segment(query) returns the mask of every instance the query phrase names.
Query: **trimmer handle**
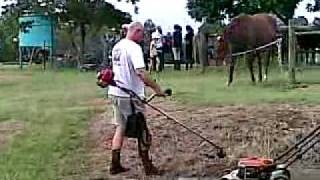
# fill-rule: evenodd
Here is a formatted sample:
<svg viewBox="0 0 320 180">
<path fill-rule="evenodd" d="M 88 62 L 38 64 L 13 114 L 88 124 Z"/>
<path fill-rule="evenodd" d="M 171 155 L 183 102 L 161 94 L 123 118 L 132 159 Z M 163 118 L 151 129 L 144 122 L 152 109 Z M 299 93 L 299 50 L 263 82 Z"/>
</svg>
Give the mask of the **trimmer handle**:
<svg viewBox="0 0 320 180">
<path fill-rule="evenodd" d="M 166 89 L 164 92 L 167 96 L 171 96 L 172 94 L 172 89 L 168 88 L 170 89 Z"/>
<path fill-rule="evenodd" d="M 153 93 L 155 94 L 153 94 L 149 97 L 147 98 L 146 102 L 149 102 L 153 100 L 157 95 L 158 94 Z M 172 94 L 172 89 L 168 88 L 170 89 L 167 89 L 163 92 L 167 95 L 165 96 L 171 96 Z"/>
</svg>

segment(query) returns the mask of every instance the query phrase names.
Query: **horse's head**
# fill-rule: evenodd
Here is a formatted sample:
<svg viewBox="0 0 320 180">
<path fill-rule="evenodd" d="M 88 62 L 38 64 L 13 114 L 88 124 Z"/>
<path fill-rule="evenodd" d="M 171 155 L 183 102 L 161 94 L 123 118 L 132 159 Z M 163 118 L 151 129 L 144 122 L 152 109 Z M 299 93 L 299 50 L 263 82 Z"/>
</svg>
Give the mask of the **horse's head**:
<svg viewBox="0 0 320 180">
<path fill-rule="evenodd" d="M 230 51 L 229 46 L 224 36 L 218 36 L 217 39 L 217 47 L 216 51 L 217 49 L 216 55 L 217 53 L 217 60 L 218 62 L 222 62 L 224 65 L 229 64 L 230 60 L 230 55 L 229 57 Z"/>
</svg>

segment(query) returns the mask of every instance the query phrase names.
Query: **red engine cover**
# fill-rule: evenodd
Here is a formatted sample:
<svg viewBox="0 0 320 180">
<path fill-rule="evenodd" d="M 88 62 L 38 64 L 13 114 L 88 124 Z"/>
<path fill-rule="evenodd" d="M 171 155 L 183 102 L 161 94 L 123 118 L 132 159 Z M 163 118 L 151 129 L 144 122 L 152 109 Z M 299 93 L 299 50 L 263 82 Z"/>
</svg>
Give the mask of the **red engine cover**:
<svg viewBox="0 0 320 180">
<path fill-rule="evenodd" d="M 274 162 L 273 159 L 268 159 L 256 157 L 250 157 L 246 158 L 241 158 L 238 164 L 238 166 L 253 167 L 264 167 L 268 166 L 273 165 Z"/>
</svg>

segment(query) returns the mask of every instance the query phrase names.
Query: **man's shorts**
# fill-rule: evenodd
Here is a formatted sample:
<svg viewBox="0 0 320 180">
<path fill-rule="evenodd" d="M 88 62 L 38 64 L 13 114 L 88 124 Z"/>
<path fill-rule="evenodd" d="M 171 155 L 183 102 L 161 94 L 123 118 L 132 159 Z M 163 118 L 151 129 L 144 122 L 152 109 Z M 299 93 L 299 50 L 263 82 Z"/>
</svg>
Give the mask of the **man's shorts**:
<svg viewBox="0 0 320 180">
<path fill-rule="evenodd" d="M 126 129 L 127 119 L 128 116 L 132 114 L 132 110 L 130 102 L 130 98 L 126 97 L 124 97 L 110 96 L 113 106 L 113 110 L 114 116 L 112 122 L 112 124 L 116 124 L 114 125 L 119 126 L 124 130 Z M 132 99 L 134 105 L 135 111 L 136 112 L 140 112 L 144 113 L 145 109 L 145 105 L 137 99 L 133 98 Z"/>
</svg>

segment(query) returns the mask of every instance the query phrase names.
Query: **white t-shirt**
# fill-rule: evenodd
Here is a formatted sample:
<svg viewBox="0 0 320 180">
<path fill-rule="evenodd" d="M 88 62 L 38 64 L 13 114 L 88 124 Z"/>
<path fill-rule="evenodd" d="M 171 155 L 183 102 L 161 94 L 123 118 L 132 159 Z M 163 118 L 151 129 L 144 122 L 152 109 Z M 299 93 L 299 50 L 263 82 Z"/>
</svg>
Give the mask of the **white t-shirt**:
<svg viewBox="0 0 320 180">
<path fill-rule="evenodd" d="M 114 74 L 114 79 L 119 86 L 132 90 L 138 95 L 143 98 L 145 95 L 144 87 L 145 88 L 144 83 L 136 73 L 136 69 L 145 68 L 145 66 L 142 49 L 138 44 L 131 40 L 123 39 L 117 43 L 114 47 L 112 51 L 112 67 Z M 122 97 L 130 97 L 128 94 L 116 87 L 110 86 L 108 92 L 109 95 L 117 96 Z"/>
<path fill-rule="evenodd" d="M 157 31 L 156 31 L 152 33 L 152 39 L 155 39 L 155 47 L 158 49 L 163 47 L 163 42 L 162 44 L 163 36 Z"/>
</svg>

